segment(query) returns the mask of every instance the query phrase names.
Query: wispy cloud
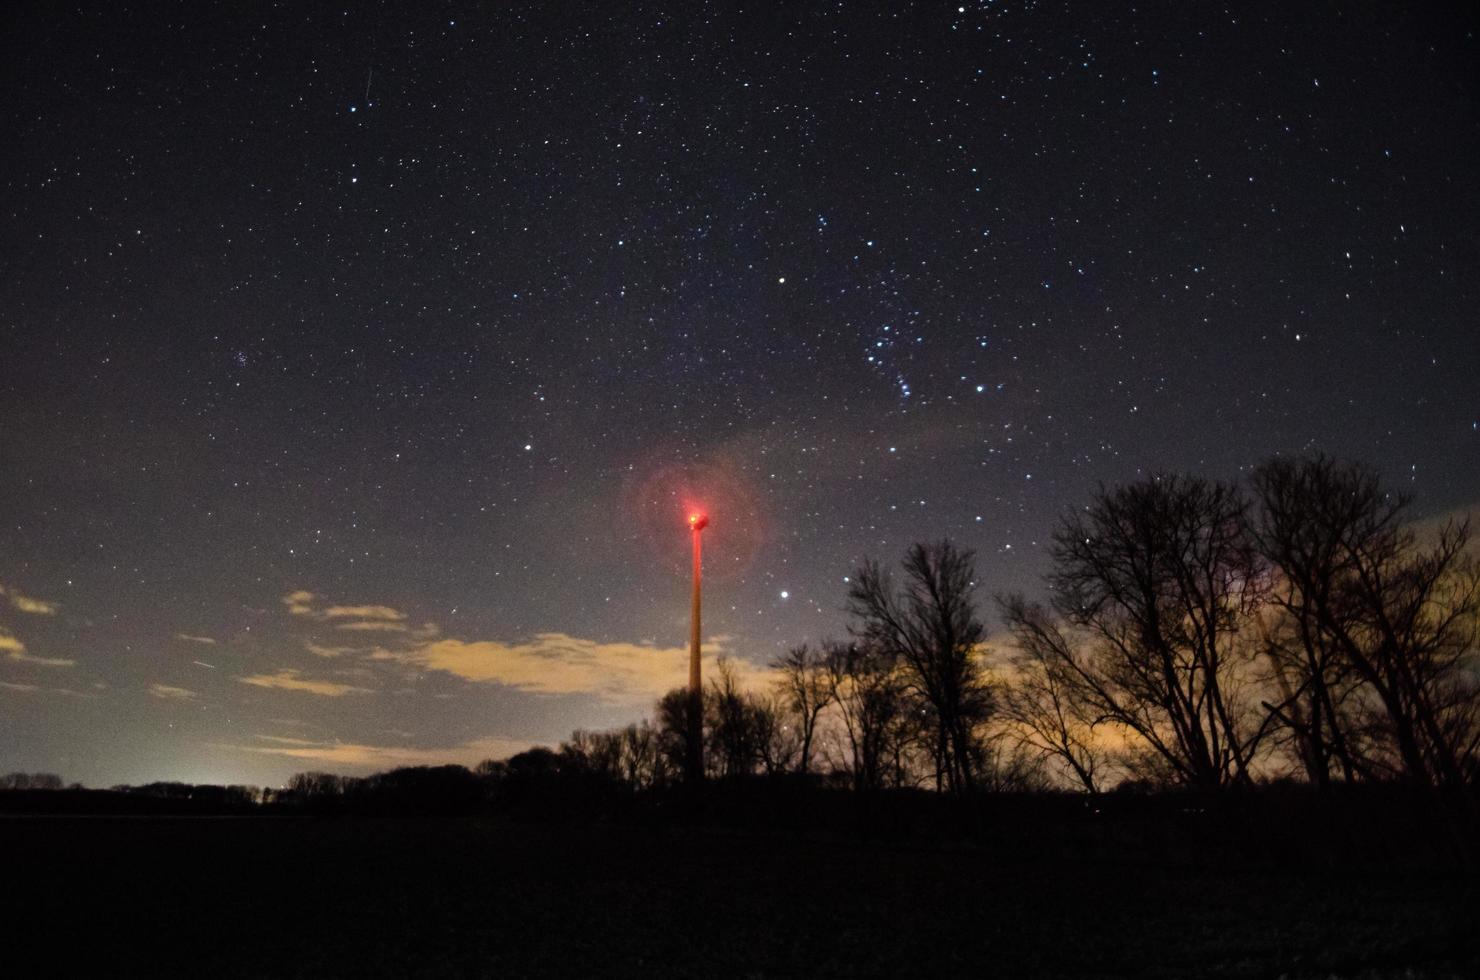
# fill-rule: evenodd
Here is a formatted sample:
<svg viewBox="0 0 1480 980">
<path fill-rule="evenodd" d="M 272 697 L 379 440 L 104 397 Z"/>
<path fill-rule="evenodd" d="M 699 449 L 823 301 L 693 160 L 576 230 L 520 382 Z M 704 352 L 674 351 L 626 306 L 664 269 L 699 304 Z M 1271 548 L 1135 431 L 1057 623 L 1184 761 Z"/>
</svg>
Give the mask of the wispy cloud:
<svg viewBox="0 0 1480 980">
<path fill-rule="evenodd" d="M 687 682 L 688 649 L 622 642 L 603 643 L 558 633 L 543 633 L 522 644 L 488 640 L 470 641 L 448 638 L 429 641 L 403 651 L 377 650 L 374 659 L 394 660 L 453 675 L 476 683 L 496 683 L 532 693 L 551 695 L 584 694 L 619 703 L 646 703 Z M 746 685 L 762 683 L 766 672 L 742 660 L 734 660 L 733 665 Z M 722 648 L 713 643 L 706 664 L 711 671 Z"/>
<path fill-rule="evenodd" d="M 199 697 L 197 693 L 189 689 L 157 683 L 152 683 L 149 688 L 149 693 L 155 697 L 165 700 L 193 700 Z"/>
<path fill-rule="evenodd" d="M 398 621 L 406 619 L 405 614 L 393 608 L 382 605 L 361 605 L 359 606 L 330 606 L 322 611 L 322 617 L 329 619 L 341 619 L 345 618 L 356 619 Z"/>
<path fill-rule="evenodd" d="M 9 597 L 11 604 L 19 611 L 32 614 L 45 615 L 55 615 L 58 609 L 57 603 L 36 599 L 12 592 Z"/>
<path fill-rule="evenodd" d="M 376 620 L 364 621 L 343 622 L 334 624 L 336 629 L 344 631 L 390 632 L 408 632 L 410 628 L 406 623 L 399 622 Z"/>
<path fill-rule="evenodd" d="M 316 656 L 327 658 L 336 658 L 353 652 L 358 648 L 346 646 L 330 646 L 318 644 L 311 640 L 305 640 L 305 648 Z"/>
<path fill-rule="evenodd" d="M 313 616 L 315 611 L 312 605 L 316 598 L 314 594 L 305 590 L 295 590 L 284 595 L 282 599 L 283 604 L 287 607 L 290 614 L 302 616 Z"/>
<path fill-rule="evenodd" d="M 24 652 L 16 652 L 12 651 L 8 656 L 10 660 L 44 667 L 68 668 L 76 666 L 76 660 L 67 658 L 54 658 L 33 656 Z"/>
<path fill-rule="evenodd" d="M 265 688 L 300 691 L 322 696 L 337 697 L 354 693 L 374 693 L 371 689 L 328 681 L 303 678 L 297 669 L 283 669 L 271 674 L 259 674 L 236 678 L 242 683 Z"/>
<path fill-rule="evenodd" d="M 177 633 L 176 638 L 183 641 L 205 645 L 217 646 L 217 641 L 213 638 L 201 635 L 195 635 L 184 633 Z"/>
<path fill-rule="evenodd" d="M 26 693 L 53 694 L 89 700 L 96 700 L 99 695 L 93 692 L 88 692 L 59 687 L 51 688 L 30 684 L 7 682 L 0 682 L 0 689 Z"/>
<path fill-rule="evenodd" d="M 0 596 L 6 596 L 11 606 L 22 612 L 38 615 L 55 615 L 58 610 L 58 603 L 27 596 L 15 590 L 0 586 Z"/>
<path fill-rule="evenodd" d="M 385 769 L 405 766 L 458 764 L 472 766 L 486 758 L 505 758 L 533 746 L 533 742 L 494 736 L 482 738 L 447 747 L 422 748 L 407 746 L 383 746 L 355 743 L 314 741 L 301 739 L 259 735 L 258 741 L 265 744 L 233 746 L 247 752 L 281 756 L 318 763 L 367 769 Z"/>
<path fill-rule="evenodd" d="M 406 621 L 408 616 L 403 612 L 385 604 L 325 605 L 322 596 L 306 590 L 295 590 L 284 595 L 281 600 L 291 615 L 304 618 L 345 631 L 412 633 L 429 636 L 437 634 L 436 626 L 429 624 L 414 630 Z"/>
<path fill-rule="evenodd" d="M 40 657 L 29 654 L 25 646 L 18 638 L 0 628 L 0 649 L 9 661 L 48 667 L 70 667 L 75 666 L 76 661 L 72 659 Z"/>
</svg>

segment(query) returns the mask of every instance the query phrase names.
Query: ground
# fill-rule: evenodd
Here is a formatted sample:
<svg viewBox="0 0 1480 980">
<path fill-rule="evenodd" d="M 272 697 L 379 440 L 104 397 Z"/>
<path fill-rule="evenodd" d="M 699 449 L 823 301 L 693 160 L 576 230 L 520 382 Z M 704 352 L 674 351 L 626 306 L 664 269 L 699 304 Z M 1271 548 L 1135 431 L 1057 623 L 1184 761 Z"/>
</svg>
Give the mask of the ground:
<svg viewBox="0 0 1480 980">
<path fill-rule="evenodd" d="M 691 826 L 529 825 L 491 819 L 175 818 L 80 817 L 0 819 L 0 841 L 9 867 L 0 904 L 12 964 L 30 948 L 38 954 L 23 975 L 185 975 L 211 977 L 435 976 L 456 977 L 857 977 L 862 976 L 1436 978 L 1480 975 L 1480 904 L 1472 877 L 1430 870 L 1240 867 L 1142 847 L 1129 857 L 1113 845 L 1046 847 L 1029 836 L 939 842 Z"/>
</svg>

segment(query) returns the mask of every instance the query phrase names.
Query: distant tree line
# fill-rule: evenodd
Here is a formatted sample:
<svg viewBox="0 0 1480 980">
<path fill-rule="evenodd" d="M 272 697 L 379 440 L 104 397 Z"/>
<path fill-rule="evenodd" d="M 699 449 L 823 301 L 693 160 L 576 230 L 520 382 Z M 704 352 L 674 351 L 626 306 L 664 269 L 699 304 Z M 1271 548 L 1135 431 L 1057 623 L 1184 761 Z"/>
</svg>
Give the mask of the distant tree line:
<svg viewBox="0 0 1480 980">
<path fill-rule="evenodd" d="M 237 809 L 274 801 L 274 790 L 244 785 L 230 785 L 192 784 L 169 781 L 162 781 L 137 786 L 121 785 L 110 787 L 113 792 L 165 801 L 188 801 L 204 808 Z"/>
<path fill-rule="evenodd" d="M 0 790 L 44 790 L 53 791 L 63 789 L 63 782 L 60 776 L 52 773 L 36 773 L 12 772 L 0 776 Z"/>
</svg>

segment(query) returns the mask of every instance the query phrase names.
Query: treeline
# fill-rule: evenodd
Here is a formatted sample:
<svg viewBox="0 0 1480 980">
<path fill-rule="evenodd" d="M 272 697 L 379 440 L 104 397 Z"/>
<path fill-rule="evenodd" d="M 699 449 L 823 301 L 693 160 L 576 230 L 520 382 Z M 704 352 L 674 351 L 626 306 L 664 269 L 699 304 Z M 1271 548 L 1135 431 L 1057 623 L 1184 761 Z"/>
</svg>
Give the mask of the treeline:
<svg viewBox="0 0 1480 980">
<path fill-rule="evenodd" d="M 53 791 L 63 789 L 64 785 L 63 781 L 59 775 L 52 773 L 28 773 L 16 771 L 0 775 L 0 791 L 13 790 L 32 790 Z"/>
<path fill-rule="evenodd" d="M 994 598 L 1011 639 L 989 646 L 976 597 L 974 555 L 945 542 L 910 547 L 898 575 L 868 559 L 849 580 L 847 639 L 795 647 L 771 663 L 777 681 L 769 691 L 744 691 L 723 661 L 702 699 L 706 775 L 712 778 L 789 773 L 859 790 L 924 786 L 952 793 L 1073 787 L 1094 794 L 1108 788 L 1188 788 L 1213 792 L 1278 780 L 1306 781 L 1325 793 L 1342 784 L 1400 784 L 1472 813 L 1480 770 L 1480 580 L 1467 519 L 1422 529 L 1409 518 L 1410 499 L 1386 489 L 1370 467 L 1318 458 L 1266 462 L 1243 484 L 1168 474 L 1101 491 L 1063 519 L 1052 538 L 1046 602 L 1011 594 Z M 557 753 L 564 766 L 645 789 L 682 778 L 689 700 L 677 689 L 658 702 L 653 720 L 606 732 L 577 732 Z"/>
<path fill-rule="evenodd" d="M 106 814 L 135 816 L 152 815 L 220 815 L 257 813 L 264 806 L 279 802 L 280 791 L 244 785 L 199 785 L 176 782 L 157 782 L 139 786 L 117 785 L 107 789 L 88 789 L 77 783 L 65 785 L 58 775 L 47 773 L 10 773 L 0 778 L 0 812 L 16 814 Z"/>
</svg>

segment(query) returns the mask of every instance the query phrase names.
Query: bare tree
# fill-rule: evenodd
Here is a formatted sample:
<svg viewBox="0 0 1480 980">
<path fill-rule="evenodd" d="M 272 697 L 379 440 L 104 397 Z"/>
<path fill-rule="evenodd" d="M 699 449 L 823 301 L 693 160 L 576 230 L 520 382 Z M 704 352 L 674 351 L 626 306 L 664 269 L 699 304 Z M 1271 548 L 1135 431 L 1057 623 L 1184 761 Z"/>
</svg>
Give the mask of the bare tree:
<svg viewBox="0 0 1480 980">
<path fill-rule="evenodd" d="M 1196 478 L 1164 475 L 1098 494 L 1082 514 L 1070 514 L 1053 538 L 1051 583 L 1054 609 L 1076 635 L 1045 627 L 1047 615 L 1019 599 L 1009 600 L 1010 619 L 1020 641 L 1051 661 L 1087 718 L 1110 720 L 1139 737 L 1147 753 L 1137 761 L 1143 771 L 1149 766 L 1175 781 L 1207 787 L 1250 781 L 1253 759 L 1268 728 L 1255 717 L 1244 687 L 1250 644 L 1239 637 L 1261 602 L 1258 564 L 1244 532 L 1246 502 L 1233 486 Z"/>
<path fill-rule="evenodd" d="M 1277 601 L 1296 626 L 1295 687 L 1283 706 L 1283 719 L 1303 735 L 1318 772 L 1327 757 L 1352 770 L 1361 766 L 1335 693 L 1351 674 L 1373 695 L 1402 774 L 1411 783 L 1439 788 L 1452 797 L 1468 800 L 1477 767 L 1480 729 L 1477 725 L 1477 668 L 1480 652 L 1480 570 L 1469 551 L 1469 520 L 1448 522 L 1426 546 L 1405 519 L 1409 498 L 1384 492 L 1374 471 L 1320 457 L 1306 460 L 1271 460 L 1253 478 L 1262 507 L 1256 535 L 1261 550 L 1280 573 Z M 1289 710 L 1303 702 L 1304 711 Z"/>
<path fill-rule="evenodd" d="M 987 792 L 1000 793 L 1039 793 L 1051 790 L 1052 783 L 1045 764 L 1047 756 L 1033 745 L 1000 731 L 980 740 L 978 747 L 979 758 L 976 763 L 979 787 Z"/>
<path fill-rule="evenodd" d="M 916 728 L 907 702 L 902 672 L 894 660 L 868 643 L 826 643 L 822 654 L 847 746 L 847 755 L 843 765 L 855 790 L 868 791 L 904 784 L 909 750 Z"/>
<path fill-rule="evenodd" d="M 1055 759 L 1087 793 L 1100 791 L 1106 753 L 1095 738 L 1100 719 L 1093 712 L 1090 699 L 1079 697 L 1074 670 L 1064 654 L 1069 643 L 1042 607 L 1027 605 L 1020 596 L 999 599 L 1002 615 L 1017 639 L 1017 648 L 1012 655 L 1013 676 L 1002 692 L 1002 714 L 1013 735 L 1026 747 L 1047 758 Z"/>
<path fill-rule="evenodd" d="M 356 780 L 334 774 L 321 772 L 296 773 L 288 782 L 288 789 L 299 800 L 319 806 L 331 805 L 342 799 L 355 786 Z"/>
<path fill-rule="evenodd" d="M 796 720 L 800 742 L 798 748 L 798 771 L 803 774 L 810 772 L 813 745 L 820 716 L 836 699 L 836 688 L 833 674 L 827 668 L 823 651 L 805 644 L 791 648 L 772 663 L 772 667 L 781 674 L 777 684 L 786 706 Z"/>
<path fill-rule="evenodd" d="M 638 723 L 629 725 L 620 731 L 621 745 L 621 763 L 622 779 L 635 788 L 644 789 L 665 782 L 670 774 L 661 747 L 661 734 L 647 719 Z"/>
<path fill-rule="evenodd" d="M 506 760 L 486 759 L 477 764 L 473 771 L 478 778 L 488 784 L 495 784 L 507 778 L 510 770 Z"/>
<path fill-rule="evenodd" d="M 897 592 L 888 574 L 875 562 L 865 559 L 849 590 L 849 612 L 856 618 L 858 635 L 883 654 L 901 664 L 909 691 L 927 707 L 933 723 L 932 743 L 937 787 L 961 793 L 973 789 L 973 760 L 979 725 L 991 714 L 992 702 L 986 679 L 975 653 L 985 631 L 971 597 L 974 584 L 973 553 L 943 541 L 932 545 L 916 544 L 909 549 L 903 562 L 905 582 Z"/>
<path fill-rule="evenodd" d="M 622 779 L 623 769 L 622 761 L 623 745 L 621 731 L 600 731 L 576 730 L 568 741 L 561 746 L 560 752 L 564 768 L 616 781 Z"/>
<path fill-rule="evenodd" d="M 745 697 L 758 762 L 766 775 L 776 775 L 791 771 L 801 751 L 802 738 L 797 728 L 787 723 L 789 711 L 782 696 L 750 692 Z"/>
<path fill-rule="evenodd" d="M 709 736 L 706 751 L 707 766 L 712 774 L 722 778 L 747 774 L 753 771 L 760 754 L 754 722 L 752 705 L 741 688 L 734 668 L 727 658 L 720 656 L 706 692 L 705 717 Z"/>
<path fill-rule="evenodd" d="M 689 718 L 692 708 L 692 700 L 687 686 L 670 690 L 660 698 L 656 706 L 658 741 L 658 750 L 665 771 L 673 773 L 687 773 Z"/>
</svg>

